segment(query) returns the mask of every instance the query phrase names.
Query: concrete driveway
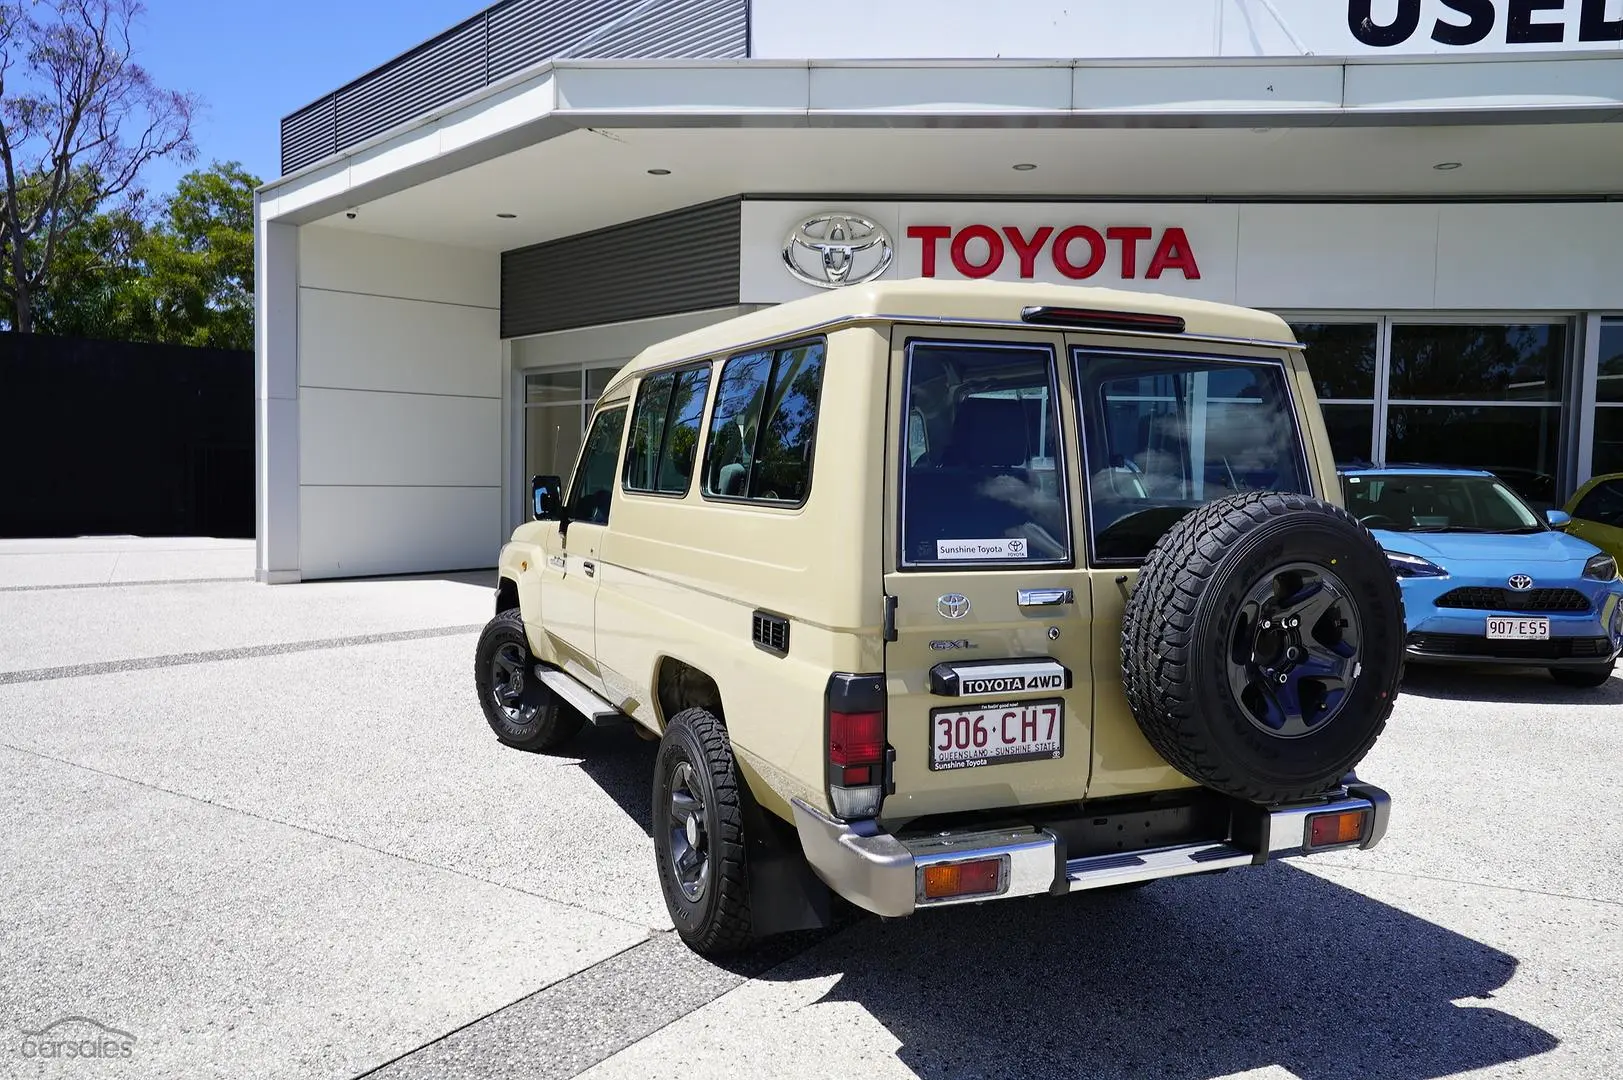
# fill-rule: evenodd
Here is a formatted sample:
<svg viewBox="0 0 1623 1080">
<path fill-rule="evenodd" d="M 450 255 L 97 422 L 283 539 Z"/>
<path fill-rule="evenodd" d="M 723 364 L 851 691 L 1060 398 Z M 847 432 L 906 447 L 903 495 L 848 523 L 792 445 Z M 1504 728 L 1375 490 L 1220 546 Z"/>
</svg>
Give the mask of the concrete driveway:
<svg viewBox="0 0 1623 1080">
<path fill-rule="evenodd" d="M 1415 672 L 1385 737 L 1361 772 L 1392 790 L 1396 807 L 1388 840 L 1377 850 L 1163 884 L 1122 895 L 1009 902 L 795 936 L 725 968 L 696 959 L 671 934 L 653 871 L 647 802 L 653 745 L 625 732 L 587 732 L 565 757 L 520 754 L 495 743 L 471 694 L 471 651 L 492 600 L 488 573 L 268 587 L 251 583 L 252 545 L 202 541 L 84 540 L 0 543 L 0 1075 L 67 1077 L 515 1077 L 811 1076 L 1268 1078 L 1603 1077 L 1623 1072 L 1623 815 L 1616 793 L 1623 748 L 1623 678 L 1592 693 L 1558 689 L 1544 677 Z"/>
</svg>

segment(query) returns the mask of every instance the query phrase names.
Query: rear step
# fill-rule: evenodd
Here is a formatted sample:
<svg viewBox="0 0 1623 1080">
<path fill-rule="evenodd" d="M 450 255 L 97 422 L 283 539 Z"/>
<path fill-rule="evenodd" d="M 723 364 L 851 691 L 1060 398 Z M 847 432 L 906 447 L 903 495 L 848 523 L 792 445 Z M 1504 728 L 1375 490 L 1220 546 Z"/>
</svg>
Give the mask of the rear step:
<svg viewBox="0 0 1623 1080">
<path fill-rule="evenodd" d="M 1217 842 L 1183 845 L 1153 850 L 1104 854 L 1068 860 L 1065 867 L 1070 892 L 1248 865 L 1257 862 L 1256 854 L 1228 843 Z"/>
<path fill-rule="evenodd" d="M 561 699 L 578 712 L 591 724 L 599 727 L 610 726 L 623 722 L 627 719 L 623 713 L 604 699 L 563 671 L 538 665 L 534 674 Z"/>
</svg>

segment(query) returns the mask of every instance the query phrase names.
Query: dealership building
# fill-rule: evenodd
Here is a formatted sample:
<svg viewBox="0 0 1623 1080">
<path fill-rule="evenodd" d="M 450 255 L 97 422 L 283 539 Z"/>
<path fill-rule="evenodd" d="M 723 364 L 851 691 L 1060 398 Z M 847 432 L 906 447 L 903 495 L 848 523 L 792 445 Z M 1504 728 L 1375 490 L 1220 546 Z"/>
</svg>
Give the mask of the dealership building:
<svg viewBox="0 0 1623 1080">
<path fill-rule="evenodd" d="M 257 193 L 257 575 L 264 582 L 490 567 L 506 534 L 525 517 L 529 475 L 569 473 L 592 402 L 621 364 L 653 342 L 730 316 L 877 276 L 1075 282 L 1239 303 L 1280 313 L 1305 343 L 1338 458 L 1492 467 L 1537 505 L 1558 503 L 1591 474 L 1623 470 L 1623 0 L 1029 0 L 1013 5 L 970 0 L 506 0 L 284 118 L 281 177 Z"/>
</svg>

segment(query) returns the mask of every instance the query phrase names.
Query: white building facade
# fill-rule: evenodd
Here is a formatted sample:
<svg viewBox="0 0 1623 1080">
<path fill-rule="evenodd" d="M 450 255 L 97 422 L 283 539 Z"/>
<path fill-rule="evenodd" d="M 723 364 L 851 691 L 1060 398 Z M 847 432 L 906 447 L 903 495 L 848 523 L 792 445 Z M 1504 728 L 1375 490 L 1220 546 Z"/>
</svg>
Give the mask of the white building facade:
<svg viewBox="0 0 1623 1080">
<path fill-rule="evenodd" d="M 1281 313 L 1306 343 L 1337 453 L 1343 460 L 1422 461 L 1492 467 L 1537 504 L 1557 504 L 1590 474 L 1623 470 L 1623 0 L 1029 0 L 1013 7 L 952 0 L 579 2 L 507 0 L 283 121 L 284 176 L 258 193 L 258 577 L 269 582 L 487 567 L 524 510 L 528 475 L 570 472 L 590 403 L 619 366 L 650 342 L 748 310 L 878 275 L 1073 282 L 1237 302 Z M 807 245 L 833 232 L 851 250 L 826 262 Z"/>
</svg>

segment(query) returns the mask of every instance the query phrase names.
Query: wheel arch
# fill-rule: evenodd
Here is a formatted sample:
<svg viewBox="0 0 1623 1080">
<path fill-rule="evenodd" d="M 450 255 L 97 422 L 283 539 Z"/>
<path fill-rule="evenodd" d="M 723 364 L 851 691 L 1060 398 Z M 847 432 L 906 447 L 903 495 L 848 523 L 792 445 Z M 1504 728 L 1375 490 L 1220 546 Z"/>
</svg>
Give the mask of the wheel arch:
<svg viewBox="0 0 1623 1080">
<path fill-rule="evenodd" d="M 726 728 L 726 717 L 719 685 L 708 672 L 673 655 L 663 654 L 656 659 L 653 683 L 656 715 L 662 731 L 672 718 L 687 708 L 702 707 L 710 711 Z"/>
</svg>

